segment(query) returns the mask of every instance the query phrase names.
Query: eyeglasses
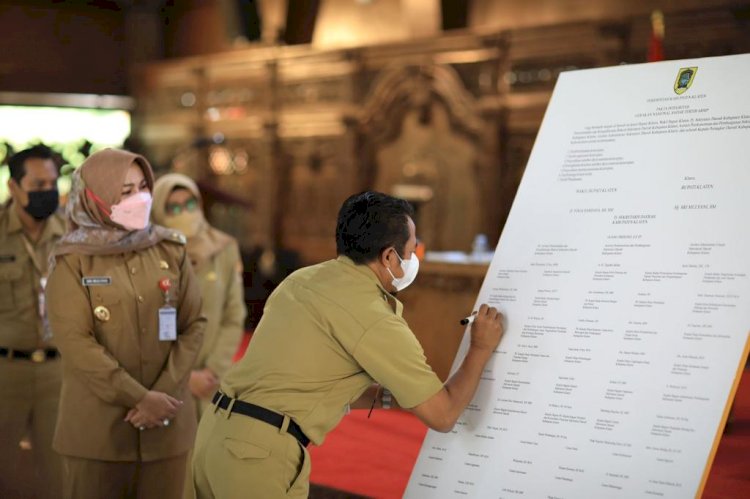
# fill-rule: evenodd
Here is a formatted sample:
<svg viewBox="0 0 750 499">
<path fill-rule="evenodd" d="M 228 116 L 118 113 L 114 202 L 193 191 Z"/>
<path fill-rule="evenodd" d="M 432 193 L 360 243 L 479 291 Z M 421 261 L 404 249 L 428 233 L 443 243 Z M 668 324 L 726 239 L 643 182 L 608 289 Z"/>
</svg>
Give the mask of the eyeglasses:
<svg viewBox="0 0 750 499">
<path fill-rule="evenodd" d="M 189 212 L 193 212 L 197 210 L 199 206 L 198 200 L 195 198 L 189 198 L 184 204 L 170 203 L 166 204 L 166 210 L 167 214 L 174 216 L 179 215 L 184 211 Z"/>
</svg>

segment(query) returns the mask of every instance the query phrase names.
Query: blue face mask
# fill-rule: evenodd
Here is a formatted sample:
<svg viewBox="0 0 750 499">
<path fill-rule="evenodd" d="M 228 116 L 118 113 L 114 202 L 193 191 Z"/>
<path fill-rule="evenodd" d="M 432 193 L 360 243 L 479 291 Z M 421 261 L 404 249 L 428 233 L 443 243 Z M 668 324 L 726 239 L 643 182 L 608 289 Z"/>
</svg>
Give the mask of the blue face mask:
<svg viewBox="0 0 750 499">
<path fill-rule="evenodd" d="M 392 284 L 396 289 L 397 291 L 401 291 L 410 285 L 416 277 L 419 269 L 419 261 L 415 253 L 412 253 L 411 258 L 407 260 L 403 259 L 396 253 L 400 261 L 400 265 L 404 273 L 403 277 L 398 278 L 387 268 L 392 277 Z"/>
</svg>

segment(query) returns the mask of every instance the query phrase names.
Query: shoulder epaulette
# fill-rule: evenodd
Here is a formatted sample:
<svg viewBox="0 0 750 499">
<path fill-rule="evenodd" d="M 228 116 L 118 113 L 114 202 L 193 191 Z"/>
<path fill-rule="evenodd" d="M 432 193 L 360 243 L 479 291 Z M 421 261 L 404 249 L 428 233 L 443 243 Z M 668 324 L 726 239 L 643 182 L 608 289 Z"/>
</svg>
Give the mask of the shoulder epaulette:
<svg viewBox="0 0 750 499">
<path fill-rule="evenodd" d="M 175 243 L 182 245 L 186 245 L 187 241 L 186 237 L 181 233 L 176 231 L 173 231 L 166 240 Z"/>
</svg>

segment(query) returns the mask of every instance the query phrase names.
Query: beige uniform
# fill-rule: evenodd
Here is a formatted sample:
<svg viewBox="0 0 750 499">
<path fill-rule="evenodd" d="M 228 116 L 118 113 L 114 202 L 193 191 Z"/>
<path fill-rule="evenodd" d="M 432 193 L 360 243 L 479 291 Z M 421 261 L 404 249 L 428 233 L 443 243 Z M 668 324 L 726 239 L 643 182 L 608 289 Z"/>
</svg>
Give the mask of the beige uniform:
<svg viewBox="0 0 750 499">
<path fill-rule="evenodd" d="M 131 468 L 143 477 L 162 474 L 162 478 L 144 486 L 144 479 L 140 480 L 138 497 L 180 497 L 184 479 L 185 457 L 191 446 L 195 430 L 195 410 L 186 382 L 201 345 L 205 321 L 201 314 L 200 292 L 183 245 L 185 238 L 175 233 L 175 241 L 164 241 L 141 251 L 109 256 L 64 255 L 60 257 L 48 283 L 47 296 L 50 323 L 63 358 L 63 384 L 54 448 L 66 458 L 65 497 L 111 497 L 116 490 L 123 494 L 133 486 Z M 168 427 L 140 431 L 124 420 L 127 412 L 143 398 L 148 390 L 163 391 L 185 403 Z M 166 302 L 158 283 L 163 277 L 171 280 L 170 302 L 177 310 L 177 341 L 159 341 L 159 310 Z"/>
<path fill-rule="evenodd" d="M 203 301 L 203 315 L 208 318 L 202 347 L 198 355 L 194 369 L 210 368 L 220 379 L 230 366 L 243 334 L 246 311 L 241 273 L 241 262 L 238 245 L 234 243 L 227 246 L 211 258 L 195 267 L 196 278 L 199 282 Z M 211 401 L 197 400 L 198 415 L 209 405 Z"/>
<path fill-rule="evenodd" d="M 203 299 L 203 315 L 208 319 L 203 344 L 193 369 L 208 368 L 221 379 L 230 366 L 233 357 L 237 349 L 243 333 L 246 310 L 241 270 L 242 265 L 238 246 L 235 242 L 226 246 L 210 258 L 200 263 L 194 267 L 200 286 Z M 186 479 L 184 499 L 191 499 L 195 498 L 191 469 L 189 462 L 186 471 Z M 198 399 L 196 396 L 195 401 L 198 419 L 210 405 L 210 400 Z"/>
<path fill-rule="evenodd" d="M 15 205 L 11 203 L 0 209 L 0 442 L 0 497 L 14 497 L 35 490 L 39 498 L 59 497 L 61 465 L 60 458 L 52 449 L 52 436 L 57 415 L 61 378 L 61 366 L 53 342 L 44 340 L 44 327 L 40 315 L 39 298 L 42 277 L 46 275 L 48 256 L 53 246 L 64 232 L 64 221 L 56 214 L 47 219 L 40 238 L 34 242 L 25 237 Z M 35 466 L 36 485 L 16 483 L 17 478 L 26 474 L 18 467 L 29 460 L 20 455 L 19 440 L 30 435 Z"/>
<path fill-rule="evenodd" d="M 285 416 L 281 429 L 249 417 L 222 409 L 205 413 L 199 426 L 193 461 L 196 488 L 199 498 L 240 498 L 245 490 L 257 491 L 257 497 L 307 497 L 310 464 L 308 453 L 284 427 L 294 421 L 312 442 L 319 444 L 344 415 L 349 404 L 354 401 L 375 381 L 390 389 L 402 407 L 411 408 L 427 400 L 442 388 L 442 383 L 427 364 L 421 346 L 401 316 L 402 304 L 383 289 L 374 273 L 366 266 L 356 265 L 346 257 L 339 258 L 297 271 L 285 280 L 271 295 L 247 353 L 224 377 L 221 388 L 228 396 L 263 407 Z"/>
</svg>

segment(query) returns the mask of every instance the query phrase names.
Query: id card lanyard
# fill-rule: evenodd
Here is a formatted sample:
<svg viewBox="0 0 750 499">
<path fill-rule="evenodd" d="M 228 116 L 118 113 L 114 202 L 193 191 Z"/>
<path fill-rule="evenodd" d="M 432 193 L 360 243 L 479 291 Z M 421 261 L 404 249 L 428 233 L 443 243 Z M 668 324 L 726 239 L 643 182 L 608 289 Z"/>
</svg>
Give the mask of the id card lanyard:
<svg viewBox="0 0 750 499">
<path fill-rule="evenodd" d="M 47 277 L 46 272 L 40 260 L 31 243 L 24 234 L 21 238 L 25 249 L 35 269 L 40 276 L 37 288 L 37 297 L 38 313 L 42 326 L 40 332 L 40 338 L 44 341 L 49 341 L 52 336 L 46 311 L 46 305 L 45 290 L 47 282 Z"/>
<path fill-rule="evenodd" d="M 165 304 L 158 311 L 159 316 L 158 319 L 159 341 L 175 341 L 177 338 L 177 313 L 176 308 L 171 305 L 170 293 L 171 287 L 171 282 L 169 278 L 164 278 L 159 281 L 159 287 L 163 292 Z"/>
</svg>

